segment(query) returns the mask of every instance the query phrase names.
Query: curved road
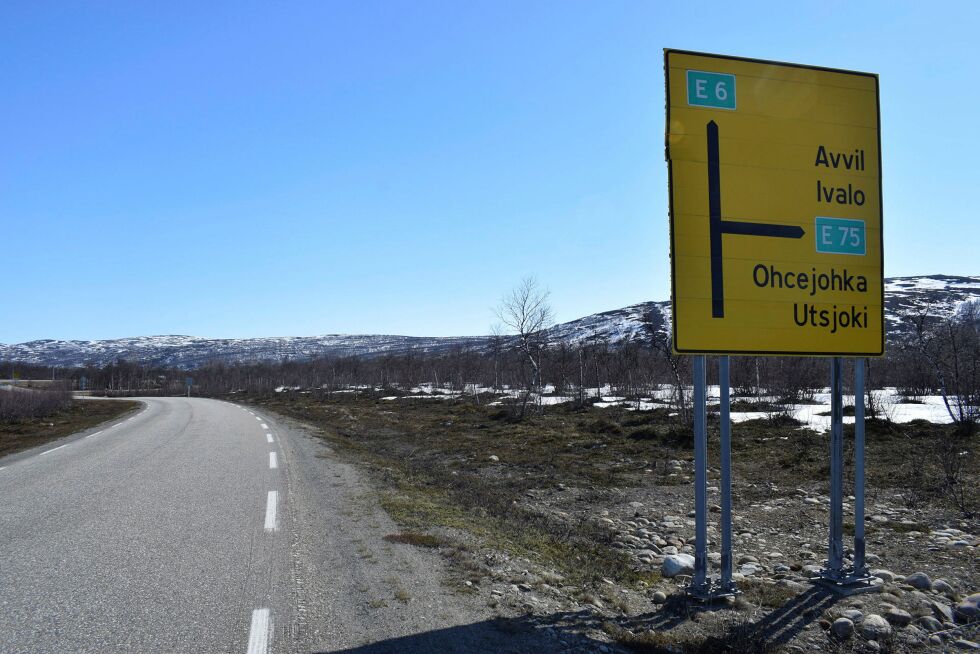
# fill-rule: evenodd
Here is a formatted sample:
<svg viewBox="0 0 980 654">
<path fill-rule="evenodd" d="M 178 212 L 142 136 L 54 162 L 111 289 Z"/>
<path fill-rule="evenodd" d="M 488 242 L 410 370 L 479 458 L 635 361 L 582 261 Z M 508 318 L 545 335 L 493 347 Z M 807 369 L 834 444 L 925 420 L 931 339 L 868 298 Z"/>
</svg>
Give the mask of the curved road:
<svg viewBox="0 0 980 654">
<path fill-rule="evenodd" d="M 198 651 L 247 652 L 253 611 L 264 608 L 273 616 L 289 609 L 282 581 L 288 543 L 275 536 L 283 516 L 267 525 L 266 511 L 270 492 L 281 488 L 279 469 L 270 469 L 269 457 L 276 449 L 256 416 L 232 404 L 199 399 L 149 399 L 141 412 L 123 421 L 19 457 L 0 470 L 0 650 L 15 652 Z"/>
<path fill-rule="evenodd" d="M 253 654 L 272 652 L 542 652 L 540 645 L 496 630 L 487 607 L 446 589 L 442 562 L 436 554 L 383 540 L 398 529 L 377 505 L 375 494 L 354 468 L 336 460 L 327 445 L 295 426 L 231 403 L 197 398 L 151 398 L 138 414 L 0 461 L 0 653 L 59 652 L 229 652 Z"/>
</svg>

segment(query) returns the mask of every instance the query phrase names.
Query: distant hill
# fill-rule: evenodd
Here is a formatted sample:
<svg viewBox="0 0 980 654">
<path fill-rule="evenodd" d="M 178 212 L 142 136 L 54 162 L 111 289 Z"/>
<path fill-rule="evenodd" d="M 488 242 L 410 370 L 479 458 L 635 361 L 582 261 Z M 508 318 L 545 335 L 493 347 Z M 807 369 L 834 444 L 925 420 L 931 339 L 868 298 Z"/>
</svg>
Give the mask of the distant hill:
<svg viewBox="0 0 980 654">
<path fill-rule="evenodd" d="M 451 337 L 416 337 L 392 335 L 336 335 L 234 339 L 211 339 L 188 336 L 171 335 L 138 337 L 96 341 L 41 340 L 11 345 L 0 345 L 0 360 L 14 360 L 39 365 L 69 367 L 91 364 L 101 366 L 122 359 L 146 364 L 196 368 L 213 361 L 238 362 L 301 360 L 324 356 L 377 356 L 385 354 L 428 353 L 447 353 L 457 348 L 485 350 L 489 343 L 489 336 Z M 907 314 L 952 315 L 965 301 L 980 301 L 980 276 L 963 277 L 940 275 L 887 278 L 885 286 L 886 321 L 889 339 L 899 338 L 910 330 L 900 317 Z M 547 332 L 551 343 L 603 342 L 614 345 L 629 339 L 641 341 L 649 337 L 644 317 L 661 329 L 668 329 L 670 320 L 669 301 L 643 303 L 595 314 L 554 326 Z"/>
</svg>

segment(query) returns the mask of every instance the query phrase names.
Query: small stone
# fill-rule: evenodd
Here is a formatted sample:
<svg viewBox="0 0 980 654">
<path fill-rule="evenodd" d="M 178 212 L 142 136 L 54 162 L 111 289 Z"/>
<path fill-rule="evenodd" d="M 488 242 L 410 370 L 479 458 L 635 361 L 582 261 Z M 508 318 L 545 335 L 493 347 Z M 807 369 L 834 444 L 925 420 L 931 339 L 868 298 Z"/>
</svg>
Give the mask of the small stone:
<svg viewBox="0 0 980 654">
<path fill-rule="evenodd" d="M 669 578 L 684 574 L 692 574 L 694 570 L 694 566 L 695 560 L 693 556 L 686 554 L 673 554 L 667 556 L 663 562 L 661 570 L 663 576 Z"/>
<path fill-rule="evenodd" d="M 847 609 L 842 612 L 842 616 L 847 618 L 853 622 L 858 623 L 862 621 L 864 617 L 862 612 L 857 609 Z"/>
<path fill-rule="evenodd" d="M 910 613 L 896 607 L 891 607 L 886 613 L 884 617 L 893 625 L 900 628 L 908 625 L 912 622 L 912 617 Z"/>
<path fill-rule="evenodd" d="M 943 629 L 942 623 L 933 616 L 923 616 L 918 619 L 918 624 L 928 631 L 931 632 L 937 632 Z"/>
<path fill-rule="evenodd" d="M 929 603 L 929 607 L 937 619 L 941 621 L 950 623 L 954 622 L 954 616 L 951 607 L 943 603 L 934 601 Z"/>
<path fill-rule="evenodd" d="M 890 571 L 885 569 L 875 569 L 870 571 L 870 575 L 876 577 L 880 579 L 885 583 L 889 583 L 895 580 L 897 575 Z"/>
<path fill-rule="evenodd" d="M 916 572 L 905 577 L 904 583 L 905 583 L 919 590 L 931 590 L 932 586 L 932 581 L 926 573 L 922 572 Z"/>
<path fill-rule="evenodd" d="M 955 589 L 944 579 L 935 579 L 932 584 L 932 591 L 941 594 L 951 599 L 955 599 L 956 595 Z"/>
<path fill-rule="evenodd" d="M 489 458 L 489 460 L 493 462 L 497 462 L 499 461 L 499 457 L 496 455 L 490 455 Z"/>
<path fill-rule="evenodd" d="M 860 631 L 862 636 L 870 641 L 886 638 L 891 634 L 892 630 L 891 626 L 886 619 L 879 615 L 875 614 L 870 614 L 865 616 L 860 626 Z"/>
<path fill-rule="evenodd" d="M 657 591 L 652 594 L 652 599 L 655 604 L 661 604 L 665 603 L 667 598 L 666 594 L 662 591 Z"/>
<path fill-rule="evenodd" d="M 964 639 L 958 639 L 951 644 L 957 648 L 962 650 L 971 651 L 980 650 L 980 646 L 975 642 Z"/>
<path fill-rule="evenodd" d="M 846 640 L 851 636 L 854 630 L 854 623 L 849 619 L 845 617 L 840 617 L 833 622 L 830 628 L 834 636 L 841 640 Z"/>
<path fill-rule="evenodd" d="M 965 600 L 959 603 L 954 607 L 953 612 L 957 622 L 962 624 L 974 621 L 980 616 L 980 609 L 977 604 Z"/>
</svg>

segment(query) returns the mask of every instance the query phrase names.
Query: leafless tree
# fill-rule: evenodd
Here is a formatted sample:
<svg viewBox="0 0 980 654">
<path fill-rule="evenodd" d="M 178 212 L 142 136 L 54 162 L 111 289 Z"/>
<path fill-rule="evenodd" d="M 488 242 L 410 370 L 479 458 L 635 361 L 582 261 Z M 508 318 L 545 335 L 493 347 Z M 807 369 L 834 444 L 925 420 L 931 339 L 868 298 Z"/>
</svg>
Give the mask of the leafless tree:
<svg viewBox="0 0 980 654">
<path fill-rule="evenodd" d="M 980 303 L 967 303 L 957 315 L 941 318 L 932 317 L 924 313 L 906 318 L 914 327 L 914 347 L 932 370 L 939 391 L 952 422 L 971 434 L 980 419 Z"/>
<path fill-rule="evenodd" d="M 522 402 L 520 417 L 523 418 L 529 396 L 538 390 L 541 382 L 541 351 L 547 345 L 545 332 L 553 323 L 553 315 L 549 300 L 550 293 L 545 289 L 541 288 L 535 278 L 527 277 L 514 289 L 502 299 L 497 309 L 497 315 L 501 323 L 514 332 L 517 338 L 517 345 L 532 370 Z"/>
</svg>

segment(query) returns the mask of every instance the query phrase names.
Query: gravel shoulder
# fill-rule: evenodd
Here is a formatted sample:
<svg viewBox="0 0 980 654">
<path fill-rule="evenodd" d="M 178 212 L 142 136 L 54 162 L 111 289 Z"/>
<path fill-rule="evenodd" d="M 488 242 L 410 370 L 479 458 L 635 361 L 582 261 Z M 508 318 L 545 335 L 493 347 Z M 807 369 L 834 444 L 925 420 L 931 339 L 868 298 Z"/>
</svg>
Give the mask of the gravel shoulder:
<svg viewBox="0 0 980 654">
<path fill-rule="evenodd" d="M 392 540 L 402 531 L 380 506 L 377 492 L 358 469 L 344 461 L 321 439 L 311 436 L 304 425 L 284 417 L 275 421 L 288 437 L 280 439 L 288 484 L 288 505 L 295 604 L 290 640 L 297 651 L 336 652 L 552 652 L 553 641 L 529 628 L 498 620 L 498 616 L 479 595 L 449 583 L 453 576 L 446 561 L 435 551 Z"/>
</svg>

